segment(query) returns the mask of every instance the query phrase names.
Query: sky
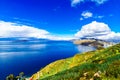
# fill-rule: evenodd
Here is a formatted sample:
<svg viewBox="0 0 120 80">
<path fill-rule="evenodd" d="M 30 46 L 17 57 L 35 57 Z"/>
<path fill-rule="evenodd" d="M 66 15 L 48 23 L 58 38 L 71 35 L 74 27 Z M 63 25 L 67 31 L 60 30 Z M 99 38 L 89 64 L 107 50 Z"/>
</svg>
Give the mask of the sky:
<svg viewBox="0 0 120 80">
<path fill-rule="evenodd" d="M 81 38 L 85 37 L 103 39 L 107 39 L 107 40 L 111 39 L 113 40 L 114 39 L 119 40 L 120 38 L 120 23 L 119 25 L 120 17 L 120 0 L 0 0 L 0 37 L 33 37 L 38 38 L 57 39 L 61 39 L 66 40 L 76 38 Z"/>
</svg>

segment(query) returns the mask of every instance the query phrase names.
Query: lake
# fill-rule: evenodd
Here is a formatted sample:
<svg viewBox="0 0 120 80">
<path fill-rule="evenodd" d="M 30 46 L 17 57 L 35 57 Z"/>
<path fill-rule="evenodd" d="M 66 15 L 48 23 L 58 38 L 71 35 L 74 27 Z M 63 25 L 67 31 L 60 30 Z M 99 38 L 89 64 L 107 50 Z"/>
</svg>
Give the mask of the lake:
<svg viewBox="0 0 120 80">
<path fill-rule="evenodd" d="M 10 74 L 13 74 L 17 76 L 20 72 L 24 72 L 26 76 L 30 76 L 34 73 L 40 70 L 40 68 L 41 68 L 52 62 L 57 60 L 66 58 L 74 56 L 77 53 L 84 52 L 90 50 L 94 50 L 94 48 L 92 47 L 83 46 L 79 45 L 79 46 L 73 44 L 72 42 L 68 41 L 57 41 L 41 40 L 37 40 L 23 41 L 17 40 L 19 41 L 10 41 L 6 40 L 8 41 L 0 41 L 0 80 L 5 80 L 5 77 Z"/>
</svg>

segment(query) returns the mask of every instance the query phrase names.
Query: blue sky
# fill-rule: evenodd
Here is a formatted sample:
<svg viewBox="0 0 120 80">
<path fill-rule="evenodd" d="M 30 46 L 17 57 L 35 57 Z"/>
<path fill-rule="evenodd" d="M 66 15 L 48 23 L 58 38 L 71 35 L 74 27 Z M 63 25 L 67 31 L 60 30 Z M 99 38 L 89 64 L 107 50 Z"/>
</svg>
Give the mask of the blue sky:
<svg viewBox="0 0 120 80">
<path fill-rule="evenodd" d="M 53 35 L 57 35 L 64 36 L 64 35 L 69 36 L 74 36 L 83 26 L 91 23 L 95 21 L 99 23 L 100 22 L 105 24 L 108 25 L 109 28 L 116 33 L 118 32 L 119 34 L 120 30 L 120 23 L 119 25 L 120 17 L 120 0 L 0 0 L 0 20 L 6 22 L 6 23 L 9 22 L 22 25 L 31 26 L 35 28 L 42 29 L 47 31 L 51 34 Z"/>
</svg>

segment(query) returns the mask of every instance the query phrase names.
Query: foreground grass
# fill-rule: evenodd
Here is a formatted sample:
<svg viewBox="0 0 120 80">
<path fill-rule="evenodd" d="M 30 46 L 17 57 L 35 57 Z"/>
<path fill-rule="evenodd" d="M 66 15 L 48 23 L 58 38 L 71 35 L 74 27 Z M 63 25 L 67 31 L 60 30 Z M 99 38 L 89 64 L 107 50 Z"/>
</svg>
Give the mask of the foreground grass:
<svg viewBox="0 0 120 80">
<path fill-rule="evenodd" d="M 57 61 L 50 64 L 32 76 L 33 80 L 39 79 L 40 80 L 119 80 L 120 78 L 120 44 L 116 44 L 118 45 L 115 45 L 111 47 L 104 49 L 88 52 L 80 54 L 77 54 L 71 58 L 69 58 Z"/>
</svg>

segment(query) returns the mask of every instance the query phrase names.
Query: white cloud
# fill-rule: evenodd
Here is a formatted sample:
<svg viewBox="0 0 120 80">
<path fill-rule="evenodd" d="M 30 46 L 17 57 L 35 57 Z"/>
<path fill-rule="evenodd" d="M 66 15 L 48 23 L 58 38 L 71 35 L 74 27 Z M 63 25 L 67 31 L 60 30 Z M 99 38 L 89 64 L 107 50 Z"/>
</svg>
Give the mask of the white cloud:
<svg viewBox="0 0 120 80">
<path fill-rule="evenodd" d="M 73 36 L 69 36 L 61 35 L 63 36 L 59 35 L 49 35 L 49 39 L 52 40 L 68 40 L 77 39 Z"/>
<path fill-rule="evenodd" d="M 100 22 L 99 22 L 94 21 L 86 25 L 82 26 L 81 30 L 76 33 L 75 36 L 81 38 L 93 38 L 107 40 L 120 40 L 120 33 L 118 33 L 120 32 L 116 33 L 112 31 L 111 30 L 107 24 Z"/>
<path fill-rule="evenodd" d="M 98 16 L 94 17 L 97 18 L 101 19 L 105 16 Z"/>
<path fill-rule="evenodd" d="M 71 0 L 71 6 L 73 6 L 73 7 L 82 2 L 84 2 L 84 0 Z"/>
<path fill-rule="evenodd" d="M 45 30 L 36 28 L 34 27 L 23 25 L 19 25 L 15 23 L 9 22 L 0 21 L 0 37 L 32 37 L 41 38 L 45 38 L 48 33 L 49 35 L 49 32 Z"/>
<path fill-rule="evenodd" d="M 92 2 L 96 2 L 98 4 L 102 4 L 106 2 L 107 1 L 109 0 L 91 0 Z"/>
<path fill-rule="evenodd" d="M 80 19 L 81 21 L 84 20 L 82 17 Z"/>
<path fill-rule="evenodd" d="M 109 0 L 71 0 L 71 6 L 74 7 L 78 4 L 80 4 L 82 2 L 89 2 L 87 1 L 96 2 L 94 3 L 101 5 L 99 4 L 103 4 L 107 1 Z"/>
<path fill-rule="evenodd" d="M 85 18 L 89 18 L 93 16 L 93 14 L 92 13 L 88 11 L 83 11 L 85 12 L 82 12 L 81 16 Z"/>
<path fill-rule="evenodd" d="M 54 40 L 70 40 L 74 38 L 72 37 L 68 37 L 66 36 L 62 37 L 64 36 L 60 36 L 50 35 L 52 34 L 47 31 L 42 29 L 41 29 L 30 26 L 22 25 L 20 25 L 16 23 L 10 22 L 0 21 L 0 37 L 8 38 L 9 37 L 13 37 L 26 38 L 30 38 L 31 37 L 36 38 L 40 38 Z"/>
<path fill-rule="evenodd" d="M 88 11 L 83 11 L 81 14 L 80 20 L 82 21 L 83 20 L 88 18 L 92 18 L 90 17 L 97 19 L 95 18 L 100 19 L 104 18 L 104 16 L 98 15 L 94 15 L 92 12 Z"/>
</svg>

